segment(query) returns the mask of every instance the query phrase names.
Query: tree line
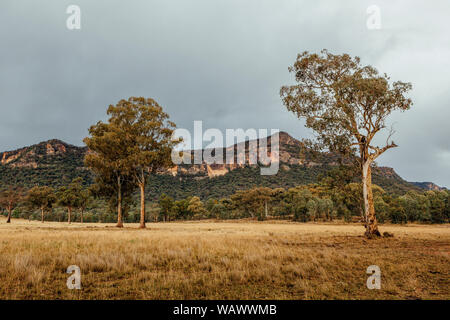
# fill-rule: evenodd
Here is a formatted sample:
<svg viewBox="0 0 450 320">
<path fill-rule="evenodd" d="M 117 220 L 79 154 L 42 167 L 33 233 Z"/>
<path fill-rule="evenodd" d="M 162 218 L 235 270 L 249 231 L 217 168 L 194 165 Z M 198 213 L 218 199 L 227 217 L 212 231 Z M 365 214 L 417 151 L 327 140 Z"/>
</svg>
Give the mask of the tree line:
<svg viewBox="0 0 450 320">
<path fill-rule="evenodd" d="M 301 222 L 318 221 L 364 222 L 364 205 L 361 199 L 362 188 L 360 184 L 352 182 L 337 188 L 331 188 L 323 180 L 319 183 L 299 186 L 290 189 L 259 187 L 246 190 L 239 190 L 229 197 L 219 198 L 210 198 L 203 201 L 198 196 L 190 196 L 183 199 L 175 199 L 163 193 L 156 201 L 148 202 L 146 222 L 162 222 L 192 220 L 213 219 L 225 220 L 232 219 L 253 219 L 262 221 L 268 219 L 281 219 Z M 88 214 L 88 222 L 114 222 L 116 216 L 113 210 L 104 210 L 105 202 L 94 198 L 92 191 L 82 185 L 81 179 L 76 179 L 68 186 L 54 190 L 46 186 L 32 188 L 25 194 L 21 193 L 21 189 L 9 189 L 0 193 L 0 205 L 6 212 L 8 223 L 12 216 L 19 218 L 30 218 L 30 211 L 39 212 L 41 220 L 59 221 L 64 220 L 70 223 L 74 221 L 84 223 L 84 214 Z M 400 196 L 393 196 L 386 192 L 379 186 L 373 185 L 374 203 L 378 221 L 400 224 L 413 222 L 424 223 L 450 223 L 450 190 L 417 192 L 410 191 Z M 136 195 L 123 212 L 123 221 L 131 223 L 140 222 L 140 211 Z M 63 217 L 59 209 L 65 212 Z"/>
<path fill-rule="evenodd" d="M 81 221 L 82 223 L 84 213 L 90 204 L 92 200 L 91 190 L 83 185 L 83 178 L 76 178 L 67 186 L 63 186 L 57 189 L 47 186 L 36 186 L 26 191 L 21 187 L 12 187 L 0 192 L 0 208 L 3 208 L 7 213 L 7 223 L 10 223 L 14 209 L 20 208 L 20 211 L 25 211 L 29 215 L 30 211 L 39 210 L 41 222 L 44 222 L 46 214 L 51 213 L 53 208 L 57 206 L 67 209 L 68 224 L 72 222 L 72 216 L 73 210 L 79 210 Z"/>
<path fill-rule="evenodd" d="M 338 189 L 331 189 L 322 184 L 303 185 L 288 189 L 260 187 L 238 191 L 230 197 L 218 199 L 210 198 L 203 202 L 197 196 L 176 200 L 164 194 L 159 198 L 160 221 L 207 219 L 234 219 L 251 218 L 260 220 L 273 219 L 284 219 L 302 222 L 315 221 L 330 221 L 337 220 L 349 222 L 365 222 L 364 207 L 361 195 L 363 191 L 361 185 L 357 183 L 350 183 Z M 395 197 L 385 192 L 381 187 L 373 185 L 374 203 L 378 221 L 382 222 L 401 223 L 415 222 L 426 223 L 450 223 L 450 190 L 420 192 L 410 191 L 404 195 Z"/>
</svg>

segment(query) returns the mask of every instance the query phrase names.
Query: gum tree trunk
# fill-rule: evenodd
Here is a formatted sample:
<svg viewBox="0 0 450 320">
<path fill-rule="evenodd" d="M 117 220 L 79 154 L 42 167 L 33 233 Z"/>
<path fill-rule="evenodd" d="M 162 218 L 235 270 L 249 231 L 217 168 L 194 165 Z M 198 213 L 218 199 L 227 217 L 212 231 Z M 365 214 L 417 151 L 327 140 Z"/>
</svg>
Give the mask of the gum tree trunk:
<svg viewBox="0 0 450 320">
<path fill-rule="evenodd" d="M 145 219 L 145 183 L 141 183 L 139 184 L 140 190 L 140 228 L 146 228 Z"/>
<path fill-rule="evenodd" d="M 6 223 L 10 223 L 11 222 L 12 208 L 10 207 L 8 207 L 8 215 Z"/>
<path fill-rule="evenodd" d="M 71 224 L 71 218 L 72 208 L 70 207 L 68 207 L 68 223 Z"/>
<path fill-rule="evenodd" d="M 123 227 L 122 214 L 122 199 L 121 186 L 121 182 L 119 177 L 118 179 L 118 202 L 117 206 L 118 216 L 118 220 L 116 226 L 117 227 L 121 228 Z"/>
<path fill-rule="evenodd" d="M 80 220 L 82 224 L 83 222 L 83 217 L 84 209 L 81 209 L 80 214 Z"/>
<path fill-rule="evenodd" d="M 367 161 L 363 164 L 362 171 L 362 178 L 363 190 L 365 221 L 366 232 L 365 233 L 366 237 L 370 238 L 378 236 L 381 236 L 379 231 L 375 213 L 373 197 L 372 189 L 371 170 L 371 161 Z"/>
<path fill-rule="evenodd" d="M 268 216 L 268 209 L 267 200 L 265 200 L 265 216 L 266 220 Z"/>
<path fill-rule="evenodd" d="M 44 208 L 41 208 L 41 222 L 44 223 Z"/>
</svg>

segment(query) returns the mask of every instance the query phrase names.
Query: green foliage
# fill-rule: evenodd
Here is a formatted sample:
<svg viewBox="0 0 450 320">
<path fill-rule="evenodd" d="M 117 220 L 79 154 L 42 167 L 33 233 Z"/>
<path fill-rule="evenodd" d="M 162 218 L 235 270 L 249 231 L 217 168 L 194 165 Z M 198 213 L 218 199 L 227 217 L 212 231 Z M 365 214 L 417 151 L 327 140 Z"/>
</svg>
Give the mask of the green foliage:
<svg viewBox="0 0 450 320">
<path fill-rule="evenodd" d="M 264 220 L 268 212 L 271 200 L 272 192 L 271 188 L 264 187 L 260 187 L 247 190 L 239 191 L 232 195 L 231 199 L 235 206 L 244 211 L 247 216 L 256 217 L 260 220 Z"/>
<path fill-rule="evenodd" d="M 76 178 L 70 183 L 68 187 L 64 186 L 59 188 L 56 194 L 57 198 L 57 204 L 61 206 L 75 208 L 79 207 L 80 201 L 80 197 L 82 189 L 82 178 Z"/>
<path fill-rule="evenodd" d="M 392 112 L 408 110 L 413 103 L 406 95 L 413 85 L 399 81 L 392 83 L 386 74 L 380 74 L 374 67 L 361 65 L 359 57 L 352 57 L 347 54 L 335 55 L 323 49 L 319 54 L 306 52 L 298 54 L 296 61 L 288 70 L 294 75 L 296 84 L 281 87 L 280 93 L 283 103 L 288 110 L 294 113 L 297 117 L 305 119 L 305 126 L 313 130 L 315 134 L 315 141 L 309 140 L 304 142 L 317 151 L 326 151 L 339 154 L 342 158 L 355 163 L 355 168 L 360 168 L 363 182 L 364 210 L 366 233 L 367 237 L 380 236 L 377 226 L 372 189 L 372 177 L 371 168 L 375 160 L 386 151 L 397 146 L 391 139 L 394 130 L 388 132 L 385 146 L 379 146 L 375 144 L 377 134 L 387 128 L 386 119 Z M 309 211 L 318 214 L 316 208 Z M 311 201 L 310 207 L 314 208 Z"/>
<path fill-rule="evenodd" d="M 162 194 L 159 200 L 160 212 L 161 216 L 163 217 L 164 221 L 170 221 L 170 219 L 174 217 L 176 213 L 175 203 L 172 197 L 165 195 L 167 194 Z"/>
<path fill-rule="evenodd" d="M 190 219 L 192 216 L 191 212 L 188 210 L 190 198 L 189 196 L 188 198 L 175 201 L 174 206 L 175 211 L 175 215 L 176 219 Z"/>
<path fill-rule="evenodd" d="M 425 194 L 429 202 L 429 210 L 431 218 L 431 223 L 445 223 L 448 218 L 446 201 L 448 201 L 448 193 L 445 191 L 429 191 Z"/>
<path fill-rule="evenodd" d="M 56 201 L 55 193 L 53 188 L 46 186 L 38 186 L 29 190 L 26 199 L 26 203 L 30 209 L 40 209 L 41 213 L 41 220 L 44 221 L 44 216 L 45 212 L 50 210 L 53 206 Z"/>
<path fill-rule="evenodd" d="M 33 146 L 11 152 L 11 156 L 17 157 L 6 165 L 0 165 L 0 180 L 3 186 L 21 186 L 27 189 L 37 186 L 41 186 L 50 185 L 56 188 L 63 186 L 67 186 L 74 178 L 81 177 L 88 186 L 92 181 L 92 173 L 84 167 L 83 161 L 87 148 L 73 146 L 58 140 L 50 140 Z M 50 146 L 57 151 L 53 153 L 48 153 L 47 146 Z"/>
<path fill-rule="evenodd" d="M 202 219 L 207 217 L 207 211 L 204 207 L 203 203 L 200 199 L 199 197 L 195 196 L 191 198 L 190 197 L 189 203 L 187 209 L 192 217 L 197 220 Z"/>
<path fill-rule="evenodd" d="M 149 173 L 155 172 L 170 165 L 172 148 L 179 142 L 171 139 L 176 124 L 169 121 L 169 117 L 153 99 L 131 97 L 127 100 L 121 99 L 115 106 L 110 105 L 107 111 L 109 118 L 107 123 L 99 122 L 89 128 L 90 137 L 85 138 L 84 141 L 91 151 L 85 158 L 85 164 L 94 171 L 97 194 L 110 199 L 110 203 L 116 200 L 118 213 L 118 226 L 122 227 L 122 210 L 126 210 L 127 203 L 121 203 L 125 199 L 131 200 L 131 195 L 137 186 L 141 191 L 141 214 L 140 219 L 141 227 L 145 227 L 145 187 Z"/>
<path fill-rule="evenodd" d="M 198 197 L 194 196 L 176 200 L 165 194 L 161 195 L 157 202 L 148 203 L 150 221 L 164 221 L 187 220 L 211 218 L 220 219 L 229 219 L 252 218 L 261 220 L 266 218 L 277 219 L 290 219 L 301 222 L 316 221 L 329 221 L 340 219 L 348 222 L 360 220 L 361 214 L 358 194 L 361 186 L 353 182 L 337 190 L 327 188 L 320 184 L 311 184 L 287 189 L 281 188 L 255 188 L 247 190 L 240 190 L 228 197 L 219 199 L 211 198 L 204 202 Z M 450 223 L 449 207 L 450 191 L 446 190 L 442 191 L 410 192 L 401 196 L 394 196 L 385 192 L 381 187 L 374 185 L 374 199 L 377 215 L 380 222 L 401 223 L 419 222 L 424 223 Z M 40 212 L 33 211 L 43 209 L 46 214 L 46 220 L 57 221 L 67 221 L 67 211 L 61 208 L 53 208 L 57 193 L 47 187 L 34 187 L 28 194 L 24 201 L 15 208 L 12 214 L 12 218 L 41 219 Z M 89 199 L 84 218 L 84 222 L 113 222 L 117 219 L 114 210 L 109 210 L 106 203 L 99 199 Z M 139 222 L 139 209 L 130 202 L 124 215 L 124 221 L 130 223 Z M 82 210 L 73 214 L 73 221 L 80 221 Z M 88 191 L 82 188 L 82 192 Z"/>
</svg>

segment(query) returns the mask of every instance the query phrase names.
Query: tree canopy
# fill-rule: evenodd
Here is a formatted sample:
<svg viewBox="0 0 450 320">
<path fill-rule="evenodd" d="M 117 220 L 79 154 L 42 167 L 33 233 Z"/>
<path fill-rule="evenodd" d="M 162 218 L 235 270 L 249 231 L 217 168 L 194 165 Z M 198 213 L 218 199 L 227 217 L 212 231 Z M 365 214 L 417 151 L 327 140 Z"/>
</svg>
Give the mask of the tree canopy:
<svg viewBox="0 0 450 320">
<path fill-rule="evenodd" d="M 90 137 L 85 138 L 84 141 L 91 152 L 86 155 L 85 164 L 92 168 L 96 176 L 96 194 L 117 198 L 118 221 L 117 226 L 122 228 L 123 224 L 122 218 L 123 199 L 131 196 L 136 186 L 141 190 L 141 227 L 145 227 L 145 187 L 149 174 L 171 165 L 171 150 L 177 141 L 171 139 L 175 124 L 169 121 L 169 117 L 163 110 L 156 101 L 150 98 L 136 97 L 131 97 L 127 100 L 122 99 L 115 105 L 110 105 L 107 111 L 109 118 L 107 123 L 99 122 L 89 129 Z"/>
<path fill-rule="evenodd" d="M 352 57 L 347 54 L 335 55 L 323 50 L 320 54 L 305 52 L 298 55 L 294 65 L 289 68 L 290 72 L 294 74 L 297 84 L 282 87 L 280 93 L 283 102 L 287 109 L 306 121 L 306 126 L 314 131 L 316 138 L 310 145 L 314 145 L 317 149 L 326 150 L 352 156 L 360 165 L 362 176 L 366 223 L 366 236 L 379 235 L 375 215 L 371 185 L 371 166 L 376 159 L 387 150 L 398 146 L 391 139 L 393 132 L 392 126 L 388 133 L 385 145 L 379 146 L 374 143 L 374 138 L 378 132 L 387 129 L 386 119 L 394 110 L 404 111 L 410 108 L 412 100 L 404 95 L 412 88 L 411 84 L 399 81 L 392 82 L 386 74 L 380 75 L 376 69 L 371 66 L 362 66 L 358 57 Z"/>
</svg>

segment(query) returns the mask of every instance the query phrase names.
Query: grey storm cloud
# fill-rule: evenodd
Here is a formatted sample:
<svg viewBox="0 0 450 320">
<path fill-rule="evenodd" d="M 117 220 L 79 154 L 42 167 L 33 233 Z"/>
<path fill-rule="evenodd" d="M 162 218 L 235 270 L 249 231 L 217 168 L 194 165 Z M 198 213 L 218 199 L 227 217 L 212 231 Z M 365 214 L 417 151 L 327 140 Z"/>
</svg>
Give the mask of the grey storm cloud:
<svg viewBox="0 0 450 320">
<path fill-rule="evenodd" d="M 380 158 L 379 164 L 393 166 L 401 176 L 410 181 L 430 181 L 450 187 L 450 142 L 448 77 L 450 69 L 450 43 L 447 38 L 450 31 L 450 1 L 391 1 L 207 0 L 151 1 L 49 0 L 45 1 L 1 0 L 0 5 L 0 150 L 5 151 L 56 137 L 80 146 L 89 126 L 106 118 L 105 111 L 107 106 L 130 96 L 154 97 L 165 108 L 178 127 L 191 129 L 195 120 L 203 120 L 203 128 L 278 128 L 300 139 L 311 134 L 295 116 L 284 110 L 279 95 L 279 88 L 294 81 L 286 69 L 295 61 L 297 53 L 304 51 L 317 51 L 326 48 L 335 53 L 347 53 L 361 57 L 363 63 L 373 65 L 393 79 L 412 82 L 414 107 L 409 111 L 393 115 L 391 119 L 396 132 L 394 141 L 401 147 L 389 151 Z M 76 3 L 81 9 L 81 30 L 67 30 L 66 25 L 66 7 Z M 369 30 L 366 26 L 369 5 L 378 5 L 381 15 L 381 30 Z"/>
</svg>

